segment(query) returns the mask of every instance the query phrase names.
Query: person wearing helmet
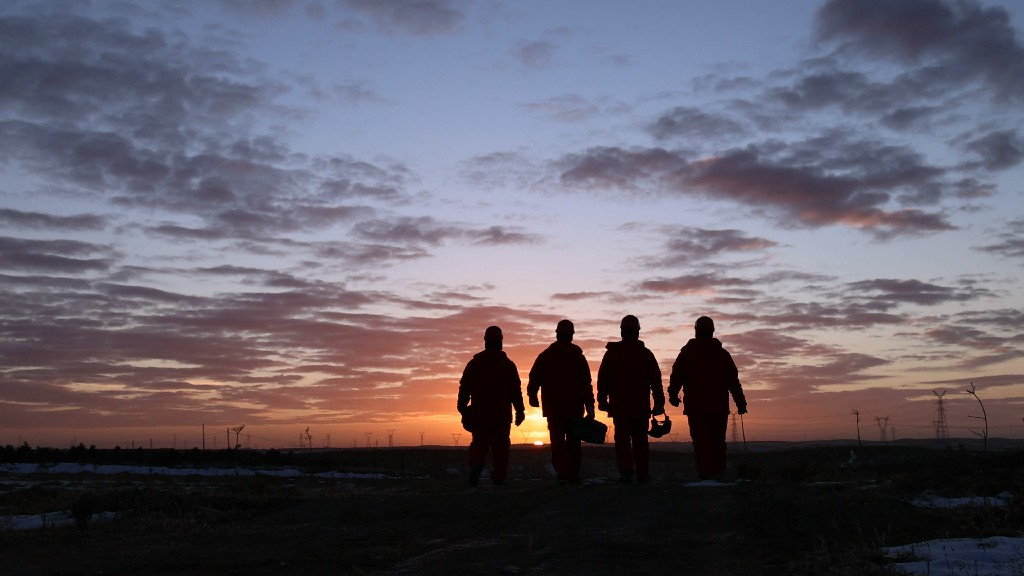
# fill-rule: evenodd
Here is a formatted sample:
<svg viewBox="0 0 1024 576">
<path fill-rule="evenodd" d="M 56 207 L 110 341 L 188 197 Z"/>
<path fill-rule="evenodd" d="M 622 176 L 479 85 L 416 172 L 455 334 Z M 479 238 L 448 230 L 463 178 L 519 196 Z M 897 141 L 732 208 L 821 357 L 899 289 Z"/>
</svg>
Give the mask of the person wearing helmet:
<svg viewBox="0 0 1024 576">
<path fill-rule="evenodd" d="M 519 426 L 525 418 L 525 409 L 517 367 L 502 349 L 503 334 L 498 326 L 489 326 L 484 333 L 485 349 L 473 356 L 465 368 L 459 386 L 457 408 L 463 419 L 463 426 L 473 434 L 469 449 L 469 462 L 470 468 L 469 485 L 477 487 L 489 451 L 493 460 L 492 482 L 496 485 L 503 485 L 506 480 L 511 441 L 510 437 L 513 409 L 515 413 L 515 425 Z"/>
<path fill-rule="evenodd" d="M 616 457 L 621 483 L 632 483 L 634 477 L 639 484 L 649 482 L 649 464 L 648 417 L 663 414 L 665 399 L 660 368 L 653 354 L 639 338 L 640 328 L 639 320 L 634 315 L 626 315 L 620 323 L 621 342 L 608 342 L 598 373 L 597 390 L 598 408 L 608 414 L 613 420 Z"/>
<path fill-rule="evenodd" d="M 734 361 L 719 339 L 713 337 L 715 329 L 713 321 L 710 317 L 702 316 L 694 324 L 695 338 L 689 340 L 679 353 L 672 368 L 668 390 L 670 402 L 673 406 L 683 405 L 683 413 L 687 416 L 698 476 L 702 480 L 719 478 L 726 469 L 726 430 L 730 413 L 729 398 L 730 393 L 740 415 L 747 412 L 747 404 Z"/>
<path fill-rule="evenodd" d="M 543 414 L 546 418 L 549 432 L 552 465 L 555 470 L 559 484 L 580 484 L 582 456 L 581 439 L 570 433 L 571 423 L 585 413 L 587 418 L 594 419 L 594 396 L 590 368 L 581 348 L 573 343 L 574 325 L 570 320 L 560 320 L 556 327 L 556 341 L 538 355 L 530 371 L 527 391 L 530 406 L 536 407 L 543 406 Z"/>
</svg>

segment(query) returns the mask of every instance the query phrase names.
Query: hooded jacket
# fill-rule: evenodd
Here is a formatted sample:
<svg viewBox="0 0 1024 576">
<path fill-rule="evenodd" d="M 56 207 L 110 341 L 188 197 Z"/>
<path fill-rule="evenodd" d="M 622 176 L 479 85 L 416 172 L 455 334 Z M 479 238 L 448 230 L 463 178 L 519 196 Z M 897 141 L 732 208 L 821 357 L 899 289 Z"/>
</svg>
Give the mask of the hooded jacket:
<svg viewBox="0 0 1024 576">
<path fill-rule="evenodd" d="M 652 352 L 639 340 L 625 340 L 606 343 L 606 351 L 599 368 L 597 386 L 598 402 L 603 403 L 607 402 L 609 416 L 650 416 L 652 395 L 655 406 L 664 406 L 665 396 L 661 380 L 662 376 L 659 365 Z"/>
<path fill-rule="evenodd" d="M 594 397 L 590 367 L 580 347 L 570 342 L 557 340 L 539 354 L 530 371 L 527 393 L 530 398 L 539 394 L 544 417 L 570 418 L 583 415 L 585 405 L 594 405 Z"/>
<path fill-rule="evenodd" d="M 738 376 L 738 370 L 731 356 L 717 338 L 705 337 L 690 339 L 680 352 L 673 364 L 668 391 L 671 397 L 678 396 L 681 389 L 684 414 L 691 415 L 726 415 L 730 414 L 729 395 L 730 393 L 738 408 L 746 409 L 746 400 Z"/>
<path fill-rule="evenodd" d="M 485 350 L 476 354 L 466 366 L 460 382 L 458 397 L 458 411 L 463 414 L 468 406 L 472 408 L 472 421 L 474 425 L 503 425 L 512 423 L 512 411 L 525 412 L 520 379 L 517 368 L 513 361 L 502 350 Z"/>
</svg>

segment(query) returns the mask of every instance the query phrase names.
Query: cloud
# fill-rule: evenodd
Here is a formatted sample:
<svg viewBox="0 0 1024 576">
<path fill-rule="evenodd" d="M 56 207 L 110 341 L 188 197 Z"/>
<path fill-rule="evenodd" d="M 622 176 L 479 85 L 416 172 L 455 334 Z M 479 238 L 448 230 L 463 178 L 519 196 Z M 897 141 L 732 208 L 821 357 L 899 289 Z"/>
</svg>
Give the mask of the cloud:
<svg viewBox="0 0 1024 576">
<path fill-rule="evenodd" d="M 779 329 L 758 329 L 728 335 L 727 347 L 736 359 L 741 371 L 741 381 L 753 374 L 757 374 L 759 388 L 765 387 L 773 390 L 771 396 L 793 397 L 816 391 L 836 383 L 853 383 L 874 380 L 880 377 L 869 373 L 871 369 L 887 365 L 889 361 L 868 354 L 849 352 L 788 334 Z M 779 357 L 791 358 L 789 362 L 778 362 Z"/>
<path fill-rule="evenodd" d="M 431 36 L 452 34 L 459 30 L 466 15 L 459 9 L 457 3 L 447 0 L 344 0 L 345 6 L 367 17 L 382 31 L 389 34 L 405 33 L 417 36 Z"/>
<path fill-rule="evenodd" d="M 402 244 L 438 246 L 449 240 L 467 240 L 473 244 L 485 245 L 534 244 L 541 242 L 541 236 L 499 226 L 492 226 L 480 228 L 473 228 L 458 224 L 448 224 L 439 222 L 432 217 L 404 217 L 386 220 L 381 219 L 361 221 L 353 227 L 354 234 L 363 239 L 384 242 L 393 242 Z"/>
<path fill-rule="evenodd" d="M 848 286 L 854 296 L 858 293 L 872 294 L 871 298 L 877 302 L 883 302 L 887 307 L 905 303 L 927 306 L 932 306 L 950 302 L 964 302 L 994 295 L 989 290 L 977 288 L 960 288 L 937 285 L 914 279 L 876 279 L 849 283 Z"/>
<path fill-rule="evenodd" d="M 1024 258 L 1024 219 L 1009 222 L 1006 230 L 997 235 L 1001 242 L 980 247 L 977 250 L 996 254 L 1008 258 Z"/>
<path fill-rule="evenodd" d="M 565 26 L 544 30 L 542 38 L 534 40 L 524 40 L 519 42 L 511 52 L 512 58 L 527 68 L 545 68 L 554 64 L 556 56 L 561 47 L 562 42 L 572 33 Z"/>
<path fill-rule="evenodd" d="M 965 148 L 978 156 L 983 167 L 991 171 L 1005 170 L 1019 165 L 1024 159 L 1024 141 L 1016 130 L 999 130 L 971 140 L 965 143 Z"/>
<path fill-rule="evenodd" d="M 753 237 L 740 230 L 732 229 L 721 230 L 692 227 L 678 227 L 665 230 L 669 237 L 666 242 L 664 254 L 645 259 L 652 266 L 681 266 L 697 264 L 733 254 L 743 255 L 761 253 L 778 244 L 765 238 Z"/>
<path fill-rule="evenodd" d="M 666 278 L 652 279 L 641 282 L 639 286 L 642 290 L 661 293 L 707 295 L 714 294 L 724 289 L 749 287 L 755 285 L 755 281 L 743 278 L 722 276 L 715 274 L 692 274 Z"/>
<path fill-rule="evenodd" d="M 16 270 L 21 271 L 74 274 L 89 272 L 101 272 L 109 269 L 112 261 L 108 258 L 76 258 L 71 256 L 83 256 L 98 253 L 109 255 L 111 249 L 83 242 L 70 240 L 32 240 L 4 237 L 0 237 L 0 270 Z"/>
<path fill-rule="evenodd" d="M 914 0 L 894 3 L 883 0 L 832 0 L 820 8 L 816 14 L 815 31 L 818 42 L 839 46 L 839 53 L 878 59 L 886 59 L 899 64 L 918 67 L 907 71 L 907 83 L 919 86 L 958 88 L 966 82 L 981 82 L 998 98 L 1012 100 L 1024 99 L 1024 49 L 1018 41 L 1006 9 L 996 7 L 983 7 L 975 1 L 946 2 L 931 0 Z"/>
<path fill-rule="evenodd" d="M 582 153 L 565 156 L 557 164 L 561 183 L 569 187 L 592 189 L 614 189 L 731 200 L 740 204 L 775 211 L 787 224 L 815 228 L 839 224 L 866 231 L 881 239 L 955 229 L 941 214 L 908 207 L 900 208 L 889 207 L 894 201 L 932 203 L 948 185 L 941 180 L 944 171 L 924 164 L 916 153 L 904 148 L 876 146 L 869 142 L 851 141 L 837 135 L 827 139 L 799 142 L 781 150 L 774 146 L 754 146 L 731 150 L 706 158 L 691 160 L 676 152 L 660 148 L 623 149 L 615 147 L 593 148 Z"/>
<path fill-rule="evenodd" d="M 594 117 L 600 114 L 601 110 L 599 105 L 577 94 L 566 94 L 561 96 L 551 98 L 544 101 L 522 104 L 523 108 L 530 111 L 544 114 L 556 120 L 566 122 L 580 122 Z"/>
<path fill-rule="evenodd" d="M 92 214 L 84 214 L 68 216 L 59 216 L 37 212 L 28 212 L 12 209 L 0 208 L 0 222 L 11 227 L 57 231 L 90 231 L 103 230 L 107 222 L 106 218 L 100 215 Z"/>
<path fill-rule="evenodd" d="M 646 129 L 655 139 L 661 141 L 673 139 L 694 140 L 710 140 L 719 141 L 747 136 L 748 131 L 743 123 L 723 115 L 711 113 L 694 107 L 680 106 L 666 111 L 659 115 L 657 119 L 647 125 Z"/>
<path fill-rule="evenodd" d="M 96 20 L 65 14 L 43 16 L 0 16 L 0 32 L 25 44 L 5 43 L 0 52 L 0 69 L 7 79 L 0 91 L 0 104 L 18 118 L 0 121 L 0 158 L 17 162 L 42 179 L 102 198 L 123 209 L 155 209 L 197 218 L 205 225 L 168 222 L 148 229 L 180 238 L 273 241 L 281 234 L 330 228 L 367 215 L 367 207 L 351 203 L 355 200 L 393 204 L 407 201 L 403 190 L 411 174 L 399 163 L 375 164 L 343 155 L 308 158 L 294 153 L 273 134 L 252 134 L 251 118 L 274 110 L 283 87 L 262 77 L 259 68 L 228 51 L 190 45 L 179 38 L 153 29 L 137 33 L 123 20 Z M 30 222 L 26 214 L 5 213 L 4 219 Z M 86 219 L 63 220 L 64 226 L 86 223 Z"/>
</svg>

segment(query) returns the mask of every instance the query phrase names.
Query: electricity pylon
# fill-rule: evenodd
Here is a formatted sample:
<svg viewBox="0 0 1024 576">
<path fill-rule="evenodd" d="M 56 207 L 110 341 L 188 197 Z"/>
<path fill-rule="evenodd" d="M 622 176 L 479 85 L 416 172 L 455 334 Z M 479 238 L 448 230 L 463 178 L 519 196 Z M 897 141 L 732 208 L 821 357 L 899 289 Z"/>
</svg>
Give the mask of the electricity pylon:
<svg viewBox="0 0 1024 576">
<path fill-rule="evenodd" d="M 936 418 L 935 423 L 936 438 L 941 439 L 948 439 L 949 435 L 948 427 L 947 423 L 943 397 L 947 390 L 942 390 L 941 393 L 937 391 L 933 391 L 937 399 Z"/>
</svg>

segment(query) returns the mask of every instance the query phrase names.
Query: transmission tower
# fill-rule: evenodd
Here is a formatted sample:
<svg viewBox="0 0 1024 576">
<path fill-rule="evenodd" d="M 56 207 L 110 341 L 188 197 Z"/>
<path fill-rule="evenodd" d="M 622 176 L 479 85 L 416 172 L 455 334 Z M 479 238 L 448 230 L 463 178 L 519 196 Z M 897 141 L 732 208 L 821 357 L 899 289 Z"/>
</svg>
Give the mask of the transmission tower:
<svg viewBox="0 0 1024 576">
<path fill-rule="evenodd" d="M 424 444 L 424 437 L 425 433 L 424 432 L 420 432 L 420 446 L 422 447 Z"/>
<path fill-rule="evenodd" d="M 886 416 L 882 418 L 876 416 L 875 419 L 880 431 L 880 440 L 884 442 L 888 440 L 888 429 L 890 417 Z"/>
<path fill-rule="evenodd" d="M 936 418 L 935 423 L 936 439 L 948 439 L 949 435 L 948 427 L 947 423 L 943 397 L 947 390 L 942 390 L 941 393 L 937 391 L 933 391 L 933 394 L 937 397 Z"/>
<path fill-rule="evenodd" d="M 388 431 L 387 429 L 388 437 L 388 446 L 389 448 L 393 447 L 393 439 L 395 431 L 394 429 L 389 429 Z"/>
<path fill-rule="evenodd" d="M 730 413 L 731 423 L 731 440 L 734 444 L 738 442 L 739 438 L 739 434 L 738 430 L 736 417 L 736 413 Z"/>
</svg>

